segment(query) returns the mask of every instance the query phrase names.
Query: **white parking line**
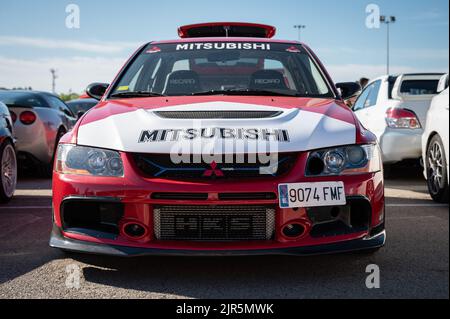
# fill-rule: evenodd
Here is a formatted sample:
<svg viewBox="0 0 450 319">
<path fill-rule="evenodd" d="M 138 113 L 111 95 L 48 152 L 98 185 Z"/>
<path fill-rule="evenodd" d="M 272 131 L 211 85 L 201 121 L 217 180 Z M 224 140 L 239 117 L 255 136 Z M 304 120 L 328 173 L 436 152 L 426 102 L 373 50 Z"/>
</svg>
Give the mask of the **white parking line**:
<svg viewBox="0 0 450 319">
<path fill-rule="evenodd" d="M 447 204 L 387 204 L 386 207 L 437 207 L 435 208 L 442 207 L 449 207 L 449 205 Z"/>
<path fill-rule="evenodd" d="M 15 191 L 15 196 L 30 197 L 51 197 L 52 195 L 52 190 L 46 189 L 19 189 Z"/>
<path fill-rule="evenodd" d="M 403 217 L 391 217 L 387 218 L 386 217 L 387 221 L 400 220 L 409 220 L 426 219 L 441 219 L 440 217 L 434 216 L 405 216 Z"/>
</svg>

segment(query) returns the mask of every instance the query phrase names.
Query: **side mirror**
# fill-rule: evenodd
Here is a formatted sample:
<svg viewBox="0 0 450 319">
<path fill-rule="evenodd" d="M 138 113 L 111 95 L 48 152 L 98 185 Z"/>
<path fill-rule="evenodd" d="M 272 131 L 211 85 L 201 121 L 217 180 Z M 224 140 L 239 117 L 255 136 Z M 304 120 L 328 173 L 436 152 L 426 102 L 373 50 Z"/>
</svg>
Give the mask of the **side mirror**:
<svg viewBox="0 0 450 319">
<path fill-rule="evenodd" d="M 336 84 L 336 87 L 340 90 L 342 99 L 346 100 L 356 95 L 362 90 L 361 86 L 358 83 L 354 82 L 342 82 L 344 83 L 340 83 Z"/>
<path fill-rule="evenodd" d="M 92 98 L 97 100 L 101 100 L 106 91 L 109 86 L 109 84 L 103 83 L 93 83 L 88 86 L 86 90 L 87 95 L 88 95 Z"/>
</svg>

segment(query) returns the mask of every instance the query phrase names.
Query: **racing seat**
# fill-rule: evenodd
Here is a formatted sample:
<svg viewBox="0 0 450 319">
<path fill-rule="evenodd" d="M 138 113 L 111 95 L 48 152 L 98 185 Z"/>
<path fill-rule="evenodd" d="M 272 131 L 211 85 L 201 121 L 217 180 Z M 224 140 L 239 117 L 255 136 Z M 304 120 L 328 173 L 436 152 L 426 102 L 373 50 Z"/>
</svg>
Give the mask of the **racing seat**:
<svg viewBox="0 0 450 319">
<path fill-rule="evenodd" d="M 190 95 L 201 90 L 199 75 L 193 71 L 184 70 L 180 71 L 175 71 L 171 73 L 168 77 L 165 90 L 165 95 Z"/>
<path fill-rule="evenodd" d="M 289 90 L 286 84 L 285 79 L 282 73 L 278 71 L 274 70 L 261 70 L 252 74 L 250 83 L 249 88 L 251 90 Z"/>
</svg>

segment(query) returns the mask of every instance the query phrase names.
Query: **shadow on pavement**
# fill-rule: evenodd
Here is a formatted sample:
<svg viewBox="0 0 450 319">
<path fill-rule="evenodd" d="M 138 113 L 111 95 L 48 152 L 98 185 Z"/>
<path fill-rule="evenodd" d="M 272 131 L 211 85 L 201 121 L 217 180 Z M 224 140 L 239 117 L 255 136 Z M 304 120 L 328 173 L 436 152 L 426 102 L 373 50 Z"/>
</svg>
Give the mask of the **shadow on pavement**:
<svg viewBox="0 0 450 319">
<path fill-rule="evenodd" d="M 8 227 L 9 231 L 3 233 L 0 237 L 0 284 L 13 279 L 36 269 L 54 260 L 58 259 L 65 258 L 64 254 L 57 250 L 52 249 L 48 246 L 48 242 L 51 228 L 51 221 L 50 210 L 44 213 L 40 212 L 20 213 L 22 214 L 10 213 L 4 213 L 0 214 L 0 228 L 3 232 L 5 220 L 8 220 Z M 19 225 L 17 227 L 13 226 L 15 222 Z"/>
<path fill-rule="evenodd" d="M 421 181 L 425 184 L 425 180 L 423 174 L 423 167 L 421 166 L 419 161 L 409 161 L 407 162 L 402 162 L 395 164 L 391 165 L 388 176 L 386 178 L 386 182 L 395 181 L 402 181 L 402 182 L 414 180 L 415 181 Z"/>
<path fill-rule="evenodd" d="M 273 256 L 245 257 L 144 257 L 133 259 L 102 258 L 93 256 L 76 256 L 75 259 L 89 265 L 83 269 L 85 281 L 103 285 L 147 292 L 199 298 L 250 298 L 256 295 L 260 298 L 268 298 L 276 296 L 280 298 L 296 298 L 308 292 L 303 289 L 311 285 L 336 284 L 342 281 L 344 290 L 345 282 L 356 275 L 361 277 L 361 291 L 366 290 L 364 283 L 366 265 L 375 261 L 377 256 L 366 256 L 359 254 L 343 254 L 339 255 L 309 257 Z"/>
</svg>

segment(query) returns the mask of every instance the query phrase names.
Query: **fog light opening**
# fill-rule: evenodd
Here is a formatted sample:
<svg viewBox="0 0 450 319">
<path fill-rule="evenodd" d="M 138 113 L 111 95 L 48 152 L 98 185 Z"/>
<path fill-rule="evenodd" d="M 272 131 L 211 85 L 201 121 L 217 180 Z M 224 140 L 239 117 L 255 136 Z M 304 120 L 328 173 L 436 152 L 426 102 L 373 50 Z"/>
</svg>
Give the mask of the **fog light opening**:
<svg viewBox="0 0 450 319">
<path fill-rule="evenodd" d="M 138 240 L 144 238 L 147 234 L 148 233 L 147 228 L 143 225 L 139 223 L 135 222 L 130 222 L 123 225 L 122 230 L 125 235 L 131 239 L 136 240 Z"/>
<path fill-rule="evenodd" d="M 337 218 L 340 214 L 340 208 L 338 207 L 333 207 L 330 213 L 331 217 L 333 218 Z"/>
<path fill-rule="evenodd" d="M 305 226 L 302 225 L 297 223 L 292 223 L 294 224 L 289 224 L 283 227 L 282 232 L 285 237 L 291 239 L 298 238 L 305 234 L 306 229 Z"/>
</svg>

